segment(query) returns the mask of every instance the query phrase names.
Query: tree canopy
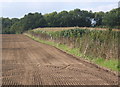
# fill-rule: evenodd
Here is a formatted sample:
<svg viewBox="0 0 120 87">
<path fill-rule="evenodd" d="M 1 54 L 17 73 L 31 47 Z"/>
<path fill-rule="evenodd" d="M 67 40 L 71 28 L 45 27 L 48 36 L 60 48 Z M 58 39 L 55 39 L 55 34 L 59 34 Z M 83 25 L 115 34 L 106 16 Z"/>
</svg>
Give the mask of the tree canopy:
<svg viewBox="0 0 120 87">
<path fill-rule="evenodd" d="M 114 9 L 108 12 L 101 12 L 103 11 L 97 12 L 88 11 L 84 10 L 76 9 L 69 11 L 62 11 L 58 13 L 56 12 L 54 12 L 42 15 L 42 14 L 37 12 L 35 13 L 30 13 L 26 15 L 22 18 L 18 19 L 19 18 L 11 18 L 13 19 L 7 18 L 2 18 L 2 32 L 3 34 L 16 33 L 23 33 L 23 32 L 34 28 L 43 27 L 72 27 L 76 26 L 81 27 L 89 27 L 93 26 L 91 25 L 91 21 L 93 18 L 96 22 L 95 28 L 96 27 L 103 27 L 103 26 L 115 28 L 120 28 L 120 24 L 119 20 L 120 18 L 119 14 L 120 12 L 120 8 L 115 8 L 117 9 Z"/>
</svg>

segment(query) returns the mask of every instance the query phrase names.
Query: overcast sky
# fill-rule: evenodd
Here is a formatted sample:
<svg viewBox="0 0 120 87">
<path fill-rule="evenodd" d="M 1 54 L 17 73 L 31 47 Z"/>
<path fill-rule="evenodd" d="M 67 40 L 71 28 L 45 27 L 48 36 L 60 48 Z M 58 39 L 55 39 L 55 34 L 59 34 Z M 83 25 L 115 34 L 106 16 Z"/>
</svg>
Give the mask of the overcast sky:
<svg viewBox="0 0 120 87">
<path fill-rule="evenodd" d="M 46 13 L 50 13 L 55 11 L 59 12 L 65 10 L 69 11 L 70 10 L 74 10 L 72 9 L 78 8 L 82 10 L 88 10 L 88 11 L 92 10 L 93 12 L 104 11 L 104 12 L 109 11 L 114 8 L 117 8 L 118 6 L 118 1 L 120 0 L 88 0 L 90 1 L 86 0 L 0 0 L 0 16 L 13 18 L 15 17 L 20 18 L 24 16 L 25 14 L 37 12 L 44 14 Z"/>
</svg>

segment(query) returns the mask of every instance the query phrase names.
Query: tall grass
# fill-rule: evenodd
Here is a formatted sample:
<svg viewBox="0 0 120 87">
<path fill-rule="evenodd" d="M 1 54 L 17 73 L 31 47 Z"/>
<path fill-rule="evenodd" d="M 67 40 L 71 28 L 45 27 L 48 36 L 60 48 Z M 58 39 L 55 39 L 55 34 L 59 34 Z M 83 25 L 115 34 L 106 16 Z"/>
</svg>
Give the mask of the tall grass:
<svg viewBox="0 0 120 87">
<path fill-rule="evenodd" d="M 55 32 L 49 31 L 37 30 L 33 30 L 26 32 L 34 36 L 40 38 L 38 39 L 44 40 L 53 41 L 57 43 L 66 45 L 70 47 L 71 48 L 77 48 L 79 49 L 79 53 L 81 53 L 85 55 L 85 56 L 89 56 L 103 58 L 108 60 L 109 59 L 118 59 L 118 36 L 120 33 L 119 31 L 105 30 L 107 31 L 103 30 L 94 30 L 82 29 L 76 28 L 78 29 L 72 29 L 60 31 L 53 31 Z"/>
<path fill-rule="evenodd" d="M 67 52 L 74 55 L 79 57 L 84 58 L 92 62 L 102 66 L 105 67 L 109 68 L 110 69 L 115 71 L 119 71 L 120 73 L 120 67 L 119 63 L 120 61 L 117 59 L 113 59 L 105 60 L 105 58 L 102 58 L 90 56 L 86 56 L 83 54 L 79 52 L 79 48 L 70 48 L 69 46 L 62 44 L 57 43 L 52 41 L 42 40 L 39 38 L 30 34 L 25 34 L 28 36 L 34 40 L 35 40 L 42 43 L 54 46 Z"/>
</svg>

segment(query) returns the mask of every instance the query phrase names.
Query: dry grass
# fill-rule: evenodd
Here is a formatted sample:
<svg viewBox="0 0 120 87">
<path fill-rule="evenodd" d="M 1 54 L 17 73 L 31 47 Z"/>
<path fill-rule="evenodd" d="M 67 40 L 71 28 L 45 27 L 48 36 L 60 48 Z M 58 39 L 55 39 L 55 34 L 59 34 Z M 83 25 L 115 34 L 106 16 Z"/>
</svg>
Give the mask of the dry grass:
<svg viewBox="0 0 120 87">
<path fill-rule="evenodd" d="M 108 30 L 110 28 L 99 28 L 87 27 L 51 27 L 47 28 L 37 28 L 33 30 L 38 30 L 51 31 L 59 31 L 66 30 L 79 28 L 80 29 L 84 29 L 97 30 Z M 120 29 L 113 29 L 113 31 L 120 31 Z"/>
</svg>

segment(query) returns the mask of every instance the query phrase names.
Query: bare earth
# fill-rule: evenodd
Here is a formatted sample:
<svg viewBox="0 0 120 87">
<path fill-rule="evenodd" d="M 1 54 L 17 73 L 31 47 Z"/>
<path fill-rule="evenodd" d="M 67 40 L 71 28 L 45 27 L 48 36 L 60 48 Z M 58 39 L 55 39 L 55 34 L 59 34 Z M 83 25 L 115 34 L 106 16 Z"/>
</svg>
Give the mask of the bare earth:
<svg viewBox="0 0 120 87">
<path fill-rule="evenodd" d="M 5 34 L 1 36 L 2 40 L 2 76 L 3 76 L 2 80 L 2 84 L 5 85 L 117 85 L 118 83 L 118 77 L 114 75 L 103 70 L 97 68 L 92 65 L 85 63 L 55 48 L 51 46 L 40 43 L 37 42 L 31 39 L 26 36 L 22 35 L 9 35 Z"/>
</svg>

